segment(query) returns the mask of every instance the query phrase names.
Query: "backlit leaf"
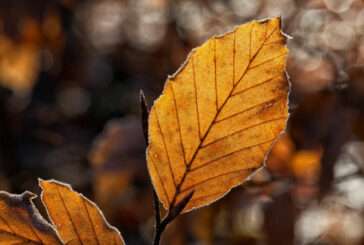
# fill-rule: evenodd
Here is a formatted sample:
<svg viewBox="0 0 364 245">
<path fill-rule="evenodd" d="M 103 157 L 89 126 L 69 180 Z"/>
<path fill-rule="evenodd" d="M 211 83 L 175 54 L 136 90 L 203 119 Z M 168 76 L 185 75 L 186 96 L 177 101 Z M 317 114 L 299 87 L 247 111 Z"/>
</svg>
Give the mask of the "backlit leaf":
<svg viewBox="0 0 364 245">
<path fill-rule="evenodd" d="M 49 215 L 58 231 L 61 238 L 68 244 L 74 245 L 75 244 L 124 244 L 124 243 L 118 231 L 107 223 L 101 212 L 95 204 L 86 198 L 84 196 L 73 191 L 70 186 L 54 181 L 46 181 L 40 180 L 40 184 L 43 190 L 42 199 L 47 209 Z"/>
<path fill-rule="evenodd" d="M 242 25 L 223 35 L 212 38 L 198 48 L 192 51 L 184 65 L 166 82 L 163 93 L 155 103 L 151 111 L 149 121 L 149 146 L 147 152 L 148 168 L 154 185 L 160 199 L 169 210 L 194 189 L 194 195 L 183 211 L 187 211 L 205 205 L 222 197 L 233 187 L 241 183 L 264 164 L 265 158 L 274 141 L 285 128 L 288 116 L 287 107 L 289 86 L 284 68 L 287 50 L 285 46 L 285 38 L 280 29 L 280 17 L 258 22 L 253 22 Z"/>
<path fill-rule="evenodd" d="M 0 194 L 0 245 L 21 244 L 34 244 L 32 245 L 41 244 L 63 244 L 55 230 L 45 221 L 34 206 L 31 200 L 37 196 L 35 194 L 28 192 L 18 195 L 11 194 L 1 191 Z"/>
</svg>

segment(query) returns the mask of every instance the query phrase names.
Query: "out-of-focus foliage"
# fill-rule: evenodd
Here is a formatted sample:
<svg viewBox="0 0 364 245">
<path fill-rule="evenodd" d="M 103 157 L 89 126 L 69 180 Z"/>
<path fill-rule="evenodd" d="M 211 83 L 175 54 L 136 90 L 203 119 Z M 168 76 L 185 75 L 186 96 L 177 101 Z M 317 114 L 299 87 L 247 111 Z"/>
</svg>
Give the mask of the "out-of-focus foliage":
<svg viewBox="0 0 364 245">
<path fill-rule="evenodd" d="M 267 161 L 267 169 L 214 204 L 181 216 L 167 228 L 162 244 L 194 244 L 197 240 L 205 244 L 364 244 L 363 145 L 364 133 L 364 3 L 360 0 L 183 0 L 66 0 L 54 1 L 32 0 L 0 0 L 0 183 L 1 189 L 18 193 L 28 190 L 38 193 L 37 177 L 55 178 L 69 183 L 100 205 L 110 223 L 118 227 L 124 235 L 127 244 L 150 244 L 153 226 L 153 211 L 150 179 L 146 170 L 144 144 L 139 120 L 129 118 L 139 116 L 138 89 L 143 88 L 149 102 L 153 101 L 161 92 L 167 74 L 172 74 L 181 64 L 192 48 L 201 44 L 214 34 L 219 34 L 244 22 L 282 15 L 283 31 L 293 37 L 288 43 L 287 69 L 292 85 L 289 105 L 291 114 L 286 135 L 278 140 Z M 116 118 L 121 121 L 107 122 Z"/>
</svg>

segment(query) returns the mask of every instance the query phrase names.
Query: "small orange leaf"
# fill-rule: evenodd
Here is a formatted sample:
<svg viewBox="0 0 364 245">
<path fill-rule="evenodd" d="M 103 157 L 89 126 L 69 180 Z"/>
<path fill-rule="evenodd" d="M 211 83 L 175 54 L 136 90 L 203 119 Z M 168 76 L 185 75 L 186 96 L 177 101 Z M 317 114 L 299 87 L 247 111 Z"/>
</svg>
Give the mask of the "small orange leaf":
<svg viewBox="0 0 364 245">
<path fill-rule="evenodd" d="M 316 180 L 319 176 L 321 168 L 321 164 L 320 163 L 323 152 L 321 148 L 320 148 L 316 150 L 301 150 L 296 153 L 293 157 L 290 164 L 293 172 L 296 177 L 303 180 Z"/>
<path fill-rule="evenodd" d="M 42 199 L 47 209 L 49 215 L 58 231 L 61 238 L 68 244 L 124 244 L 124 243 L 118 231 L 113 227 L 108 224 L 101 212 L 95 204 L 82 195 L 74 192 L 70 186 L 52 180 L 48 181 L 40 180 L 40 185 L 43 190 L 42 195 Z"/>
<path fill-rule="evenodd" d="M 21 244 L 63 244 L 58 235 L 51 225 L 48 224 L 42 217 L 31 201 L 36 195 L 32 193 L 28 192 L 18 195 L 11 194 L 1 191 L 0 194 L 0 245 Z"/>
<path fill-rule="evenodd" d="M 285 37 L 280 30 L 280 17 L 258 22 L 253 22 L 242 25 L 221 36 L 213 37 L 200 47 L 192 51 L 184 65 L 166 82 L 163 93 L 155 103 L 151 111 L 149 121 L 149 146 L 147 152 L 148 168 L 154 185 L 160 199 L 169 210 L 194 189 L 195 193 L 183 211 L 203 206 L 222 197 L 233 187 L 241 183 L 263 165 L 266 155 L 279 134 L 285 129 L 288 116 L 287 105 L 289 87 L 284 68 L 287 50 L 285 46 Z"/>
</svg>

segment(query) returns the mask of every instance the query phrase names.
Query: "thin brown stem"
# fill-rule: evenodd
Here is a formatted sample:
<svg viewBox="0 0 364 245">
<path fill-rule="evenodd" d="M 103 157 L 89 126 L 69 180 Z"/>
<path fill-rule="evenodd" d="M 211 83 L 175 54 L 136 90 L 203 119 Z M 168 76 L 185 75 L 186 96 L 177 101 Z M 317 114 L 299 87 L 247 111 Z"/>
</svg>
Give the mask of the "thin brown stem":
<svg viewBox="0 0 364 245">
<path fill-rule="evenodd" d="M 145 141 L 147 146 L 149 145 L 148 128 L 148 124 L 149 112 L 145 98 L 145 96 L 142 90 L 140 90 L 140 94 L 141 114 L 141 120 L 143 133 Z M 160 211 L 159 204 L 159 199 L 153 185 L 153 197 L 155 213 L 155 223 L 156 231 L 155 231 L 157 234 L 157 227 L 160 227 L 161 223 Z"/>
<path fill-rule="evenodd" d="M 169 223 L 181 213 L 187 204 L 194 194 L 194 189 L 180 201 L 176 206 L 172 206 L 167 215 L 161 221 L 159 202 L 159 198 L 153 186 L 153 194 L 155 213 L 155 232 L 154 236 L 153 245 L 159 245 L 162 234 Z M 140 93 L 141 113 L 141 119 L 143 132 L 145 140 L 147 146 L 149 145 L 148 124 L 149 113 L 147 105 L 143 91 L 141 89 Z"/>
<path fill-rule="evenodd" d="M 176 206 L 169 210 L 168 214 L 167 214 L 156 228 L 154 238 L 153 245 L 159 245 L 160 243 L 161 236 L 168 224 L 172 221 L 181 213 L 192 197 L 195 191 L 193 190 L 180 201 Z"/>
</svg>

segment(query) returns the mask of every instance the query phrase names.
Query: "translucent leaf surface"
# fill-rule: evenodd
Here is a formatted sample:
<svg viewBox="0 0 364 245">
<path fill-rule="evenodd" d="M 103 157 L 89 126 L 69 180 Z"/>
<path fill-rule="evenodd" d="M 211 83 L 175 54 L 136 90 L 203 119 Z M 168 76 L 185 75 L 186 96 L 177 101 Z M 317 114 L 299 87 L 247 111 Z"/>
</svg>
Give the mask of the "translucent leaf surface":
<svg viewBox="0 0 364 245">
<path fill-rule="evenodd" d="M 80 194 L 73 191 L 70 186 L 54 181 L 46 181 L 40 180 L 40 184 L 43 190 L 42 199 L 53 222 L 64 242 L 71 245 L 76 244 L 124 244 L 124 243 L 118 231 L 107 223 L 102 213 L 95 204 Z"/>
<path fill-rule="evenodd" d="M 31 200 L 37 196 L 35 194 L 28 192 L 18 195 L 11 194 L 4 192 L 0 192 L 0 245 L 21 244 L 63 244 L 55 230 L 43 219 L 33 204 Z"/>
<path fill-rule="evenodd" d="M 285 46 L 285 36 L 281 33 L 279 17 L 263 21 L 248 23 L 237 27 L 233 30 L 220 36 L 213 37 L 201 46 L 191 52 L 184 65 L 166 82 L 163 93 L 155 103 L 151 111 L 149 121 L 149 136 L 150 144 L 147 152 L 148 168 L 154 185 L 159 197 L 168 209 L 173 207 L 191 191 L 196 191 L 184 210 L 185 211 L 205 205 L 222 197 L 233 187 L 239 184 L 257 170 L 263 166 L 265 158 L 275 140 L 285 128 L 288 116 L 287 105 L 289 86 L 284 68 L 287 50 Z"/>
</svg>

